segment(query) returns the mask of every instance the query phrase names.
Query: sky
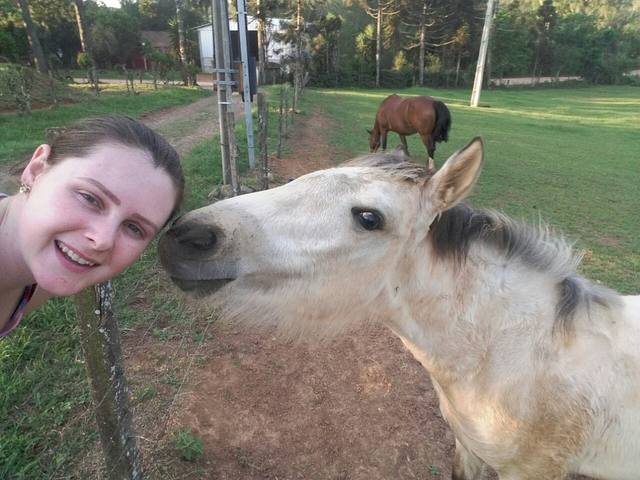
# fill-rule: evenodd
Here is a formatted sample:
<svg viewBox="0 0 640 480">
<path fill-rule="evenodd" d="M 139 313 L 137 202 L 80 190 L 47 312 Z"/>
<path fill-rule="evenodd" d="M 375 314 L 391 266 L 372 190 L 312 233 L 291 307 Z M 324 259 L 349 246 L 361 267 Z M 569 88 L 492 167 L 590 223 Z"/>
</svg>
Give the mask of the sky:
<svg viewBox="0 0 640 480">
<path fill-rule="evenodd" d="M 98 0 L 102 3 L 109 7 L 113 7 L 120 8 L 120 0 Z"/>
</svg>

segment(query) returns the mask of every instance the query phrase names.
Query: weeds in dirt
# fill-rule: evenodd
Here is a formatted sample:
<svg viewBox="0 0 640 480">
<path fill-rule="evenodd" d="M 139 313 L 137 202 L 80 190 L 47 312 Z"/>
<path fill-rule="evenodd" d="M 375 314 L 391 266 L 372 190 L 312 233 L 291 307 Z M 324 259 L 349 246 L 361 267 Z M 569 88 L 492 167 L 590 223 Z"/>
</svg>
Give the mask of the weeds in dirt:
<svg viewBox="0 0 640 480">
<path fill-rule="evenodd" d="M 202 440 L 193 434 L 190 429 L 186 428 L 187 429 L 181 429 L 175 432 L 173 439 L 174 445 L 176 449 L 179 453 L 181 458 L 187 461 L 195 461 L 203 454 L 203 444 Z"/>
</svg>

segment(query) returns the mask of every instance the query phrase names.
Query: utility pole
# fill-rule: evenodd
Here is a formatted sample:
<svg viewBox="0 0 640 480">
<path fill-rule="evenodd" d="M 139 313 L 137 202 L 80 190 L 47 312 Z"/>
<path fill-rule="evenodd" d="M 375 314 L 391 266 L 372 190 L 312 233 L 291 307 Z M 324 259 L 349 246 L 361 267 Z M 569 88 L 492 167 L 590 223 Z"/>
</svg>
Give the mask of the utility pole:
<svg viewBox="0 0 640 480">
<path fill-rule="evenodd" d="M 470 107 L 478 107 L 484 74 L 485 61 L 487 54 L 492 21 L 493 16 L 494 2 L 496 0 L 488 0 L 484 24 L 476 70 L 473 88 L 470 103 Z"/>
<path fill-rule="evenodd" d="M 231 184 L 231 168 L 229 144 L 228 127 L 227 123 L 228 119 L 227 112 L 232 104 L 231 79 L 231 68 L 227 0 L 212 0 L 212 27 L 215 61 L 214 71 L 216 75 L 214 82 L 216 86 L 218 101 L 218 111 L 222 160 L 223 184 Z"/>
<path fill-rule="evenodd" d="M 249 165 L 251 169 L 255 169 L 256 163 L 254 141 L 253 123 L 251 101 L 249 66 L 247 47 L 247 29 L 246 6 L 245 0 L 237 0 L 237 9 L 239 38 L 243 76 L 244 105 L 248 155 Z"/>
</svg>

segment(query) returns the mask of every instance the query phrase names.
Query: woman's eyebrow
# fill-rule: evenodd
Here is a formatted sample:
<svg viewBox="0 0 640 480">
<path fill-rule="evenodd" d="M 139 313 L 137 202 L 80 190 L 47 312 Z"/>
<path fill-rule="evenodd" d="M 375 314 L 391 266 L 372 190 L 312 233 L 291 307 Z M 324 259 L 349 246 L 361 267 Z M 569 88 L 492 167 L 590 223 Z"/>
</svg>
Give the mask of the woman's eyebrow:
<svg viewBox="0 0 640 480">
<path fill-rule="evenodd" d="M 161 229 L 145 217 L 137 213 L 132 215 L 132 219 L 134 219 L 142 223 L 146 224 L 154 230 L 154 234 L 158 232 Z"/>
<path fill-rule="evenodd" d="M 100 182 L 92 178 L 86 177 L 80 177 L 80 179 L 84 180 L 92 184 L 102 191 L 107 197 L 117 205 L 120 205 L 121 203 L 120 199 L 112 192 L 105 186 Z"/>
<path fill-rule="evenodd" d="M 105 186 L 100 182 L 92 178 L 86 177 L 81 177 L 79 178 L 90 183 L 97 187 L 106 196 L 117 205 L 122 204 L 119 198 Z M 145 217 L 139 214 L 135 214 L 131 217 L 141 222 L 146 224 L 153 229 L 156 234 L 160 229 L 160 228 L 151 221 Z"/>
</svg>

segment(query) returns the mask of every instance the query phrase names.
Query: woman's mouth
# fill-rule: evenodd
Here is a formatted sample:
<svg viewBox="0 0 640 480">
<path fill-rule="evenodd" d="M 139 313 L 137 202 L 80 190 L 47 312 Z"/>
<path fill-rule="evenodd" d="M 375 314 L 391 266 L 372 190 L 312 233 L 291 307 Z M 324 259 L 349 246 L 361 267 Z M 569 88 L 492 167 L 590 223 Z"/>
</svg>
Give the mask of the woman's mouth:
<svg viewBox="0 0 640 480">
<path fill-rule="evenodd" d="M 59 253 L 67 260 L 78 266 L 85 267 L 93 267 L 97 263 L 84 257 L 60 241 L 56 240 L 55 244 Z"/>
</svg>

